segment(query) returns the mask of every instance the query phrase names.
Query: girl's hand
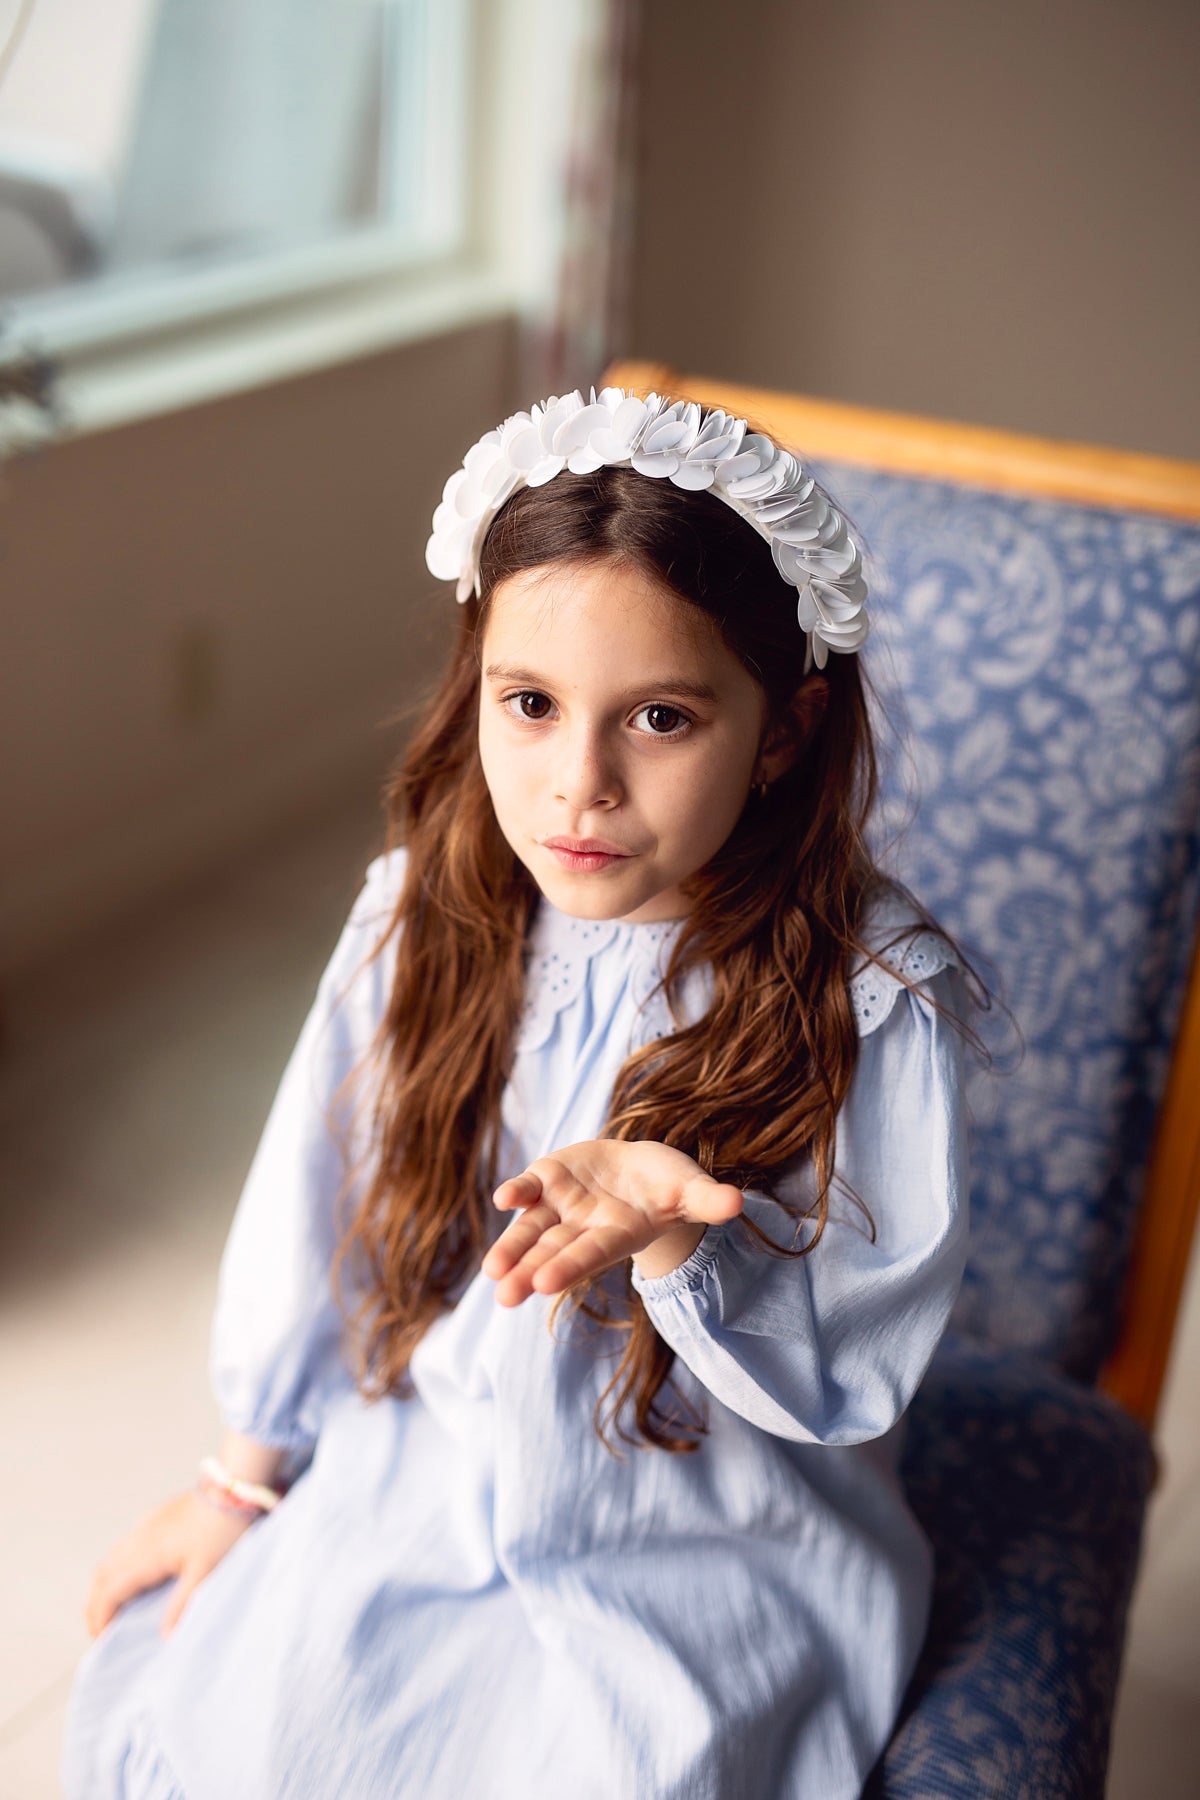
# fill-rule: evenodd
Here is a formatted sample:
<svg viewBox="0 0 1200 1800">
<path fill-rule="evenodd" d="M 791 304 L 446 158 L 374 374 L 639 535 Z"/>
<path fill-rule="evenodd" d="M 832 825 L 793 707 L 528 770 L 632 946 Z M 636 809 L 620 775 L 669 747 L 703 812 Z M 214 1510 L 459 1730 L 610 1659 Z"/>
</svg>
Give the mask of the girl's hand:
<svg viewBox="0 0 1200 1800">
<path fill-rule="evenodd" d="M 164 1638 L 170 1635 L 192 1592 L 254 1520 L 251 1515 L 224 1511 L 191 1491 L 175 1497 L 141 1520 L 96 1568 L 85 1607 L 85 1622 L 92 1637 L 99 1634 L 128 1599 L 173 1577 L 177 1583 L 160 1626 Z"/>
<path fill-rule="evenodd" d="M 521 1217 L 508 1226 L 483 1259 L 482 1272 L 499 1282 L 495 1298 L 505 1306 L 517 1306 L 534 1292 L 551 1295 L 639 1254 L 667 1233 L 694 1226 L 679 1261 L 691 1252 L 707 1224 L 728 1220 L 742 1211 L 745 1199 L 739 1189 L 716 1181 L 684 1153 L 661 1143 L 596 1140 L 575 1144 L 539 1160 L 495 1190 L 494 1202 L 499 1209 L 522 1207 Z"/>
</svg>

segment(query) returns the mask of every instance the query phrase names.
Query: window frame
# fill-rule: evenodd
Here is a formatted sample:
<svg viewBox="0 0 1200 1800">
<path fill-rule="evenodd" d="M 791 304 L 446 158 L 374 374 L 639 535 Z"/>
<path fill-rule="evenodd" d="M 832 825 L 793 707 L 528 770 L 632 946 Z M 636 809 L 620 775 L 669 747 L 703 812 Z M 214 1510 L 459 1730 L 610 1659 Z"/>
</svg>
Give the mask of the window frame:
<svg viewBox="0 0 1200 1800">
<path fill-rule="evenodd" d="M 126 271 L 0 303 L 0 371 L 35 361 L 48 371 L 59 415 L 49 425 L 42 407 L 17 398 L 4 407 L 3 436 L 10 447 L 102 429 L 252 388 L 508 312 L 518 303 L 514 279 L 521 246 L 499 243 L 490 221 L 499 192 L 514 173 L 509 156 L 483 153 L 513 114 L 522 43 L 538 26 L 539 0 L 424 0 L 419 27 L 427 36 L 421 74 L 438 103 L 428 109 L 423 166 L 432 173 L 421 214 L 408 225 L 376 224 L 353 227 L 313 243 L 223 265 Z"/>
</svg>

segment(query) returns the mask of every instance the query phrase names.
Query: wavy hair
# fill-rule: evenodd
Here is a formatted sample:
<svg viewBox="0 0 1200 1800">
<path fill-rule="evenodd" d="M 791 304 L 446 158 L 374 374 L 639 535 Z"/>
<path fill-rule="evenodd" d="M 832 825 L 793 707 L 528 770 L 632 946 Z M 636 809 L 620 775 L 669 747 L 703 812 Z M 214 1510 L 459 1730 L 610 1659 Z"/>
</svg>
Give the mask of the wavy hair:
<svg viewBox="0 0 1200 1800">
<path fill-rule="evenodd" d="M 639 568 L 706 615 L 767 696 L 767 730 L 793 734 L 799 753 L 763 798 L 751 795 L 723 848 L 685 886 L 691 910 L 675 940 L 663 984 L 677 1030 L 630 1055 L 616 1078 L 603 1136 L 664 1142 L 687 1153 L 718 1179 L 765 1193 L 778 1203 L 787 1241 L 778 1242 L 742 1214 L 733 1225 L 754 1235 L 764 1255 L 813 1255 L 825 1229 L 834 1174 L 838 1114 L 854 1072 L 859 1043 L 847 981 L 854 961 L 871 954 L 859 935 L 866 902 L 882 878 L 863 836 L 876 785 L 875 754 L 859 657 L 832 655 L 824 674 L 806 674 L 794 590 L 781 580 L 765 542 L 721 501 L 616 467 L 517 491 L 495 517 L 481 551 L 481 595 L 464 606 L 448 666 L 387 789 L 388 846 L 407 845 L 406 877 L 383 943 L 396 936 L 395 975 L 373 1051 L 372 1168 L 335 1258 L 335 1273 L 353 1250 L 367 1276 L 353 1319 L 358 1386 L 368 1398 L 412 1391 L 408 1363 L 419 1340 L 476 1272 L 489 1243 L 490 1194 L 498 1183 L 499 1113 L 523 997 L 528 933 L 540 895 L 501 833 L 487 792 L 477 744 L 481 640 L 489 606 L 507 578 L 545 564 L 599 559 Z M 621 1304 L 603 1277 L 579 1283 L 554 1303 L 551 1325 L 565 1303 L 619 1336 L 620 1360 L 595 1409 L 599 1436 L 680 1453 L 696 1449 L 707 1425 L 669 1380 L 675 1355 L 652 1325 L 626 1268 Z M 681 1025 L 681 985 L 692 969 L 712 968 L 712 1002 L 700 1020 Z M 810 1171 L 803 1204 L 780 1198 L 780 1178 L 800 1164 Z"/>
</svg>

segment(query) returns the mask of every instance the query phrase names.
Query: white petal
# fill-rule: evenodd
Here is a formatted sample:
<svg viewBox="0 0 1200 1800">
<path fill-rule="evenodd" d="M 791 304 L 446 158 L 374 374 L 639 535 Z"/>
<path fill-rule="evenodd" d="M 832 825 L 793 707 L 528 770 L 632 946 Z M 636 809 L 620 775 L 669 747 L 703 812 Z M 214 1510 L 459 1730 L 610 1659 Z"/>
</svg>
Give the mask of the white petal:
<svg viewBox="0 0 1200 1800">
<path fill-rule="evenodd" d="M 599 455 L 589 446 L 584 446 L 571 452 L 567 460 L 567 466 L 570 471 L 577 474 L 585 474 L 593 472 L 603 466 L 606 459 Z"/>
<path fill-rule="evenodd" d="M 724 483 L 733 497 L 746 501 L 753 501 L 770 495 L 773 491 L 768 472 L 759 472 Z"/>
<path fill-rule="evenodd" d="M 458 576 L 461 569 L 461 560 L 454 555 L 453 548 L 444 537 L 434 533 L 428 540 L 425 554 L 426 564 L 432 574 L 439 580 L 450 580 Z"/>
<path fill-rule="evenodd" d="M 861 603 L 856 599 L 842 594 L 838 589 L 814 576 L 810 581 L 809 586 L 824 620 L 831 625 L 846 626 L 862 612 Z"/>
<path fill-rule="evenodd" d="M 621 439 L 628 449 L 647 422 L 653 415 L 647 405 L 640 398 L 631 395 L 625 398 L 613 414 L 610 428 L 614 439 Z"/>
<path fill-rule="evenodd" d="M 803 513 L 815 484 L 810 476 L 795 490 L 790 489 L 761 503 L 756 510 L 761 523 L 775 525 L 794 515 L 799 516 Z"/>
<path fill-rule="evenodd" d="M 801 551 L 806 564 L 814 574 L 833 581 L 841 588 L 843 578 L 856 574 L 862 563 L 857 548 L 848 538 L 846 544 L 839 546 L 814 544 L 806 547 Z"/>
<path fill-rule="evenodd" d="M 822 545 L 835 546 L 846 539 L 846 525 L 840 514 L 830 506 L 828 513 L 821 526 L 819 540 Z"/>
<path fill-rule="evenodd" d="M 761 465 L 761 459 L 755 451 L 747 451 L 743 445 L 742 449 L 727 461 L 723 461 L 718 472 L 718 477 L 722 486 L 728 487 L 737 480 L 757 472 Z"/>
<path fill-rule="evenodd" d="M 605 464 L 614 464 L 627 461 L 630 455 L 630 443 L 625 435 L 614 430 L 601 430 L 592 431 L 587 448 Z"/>
<path fill-rule="evenodd" d="M 542 442 L 536 426 L 530 425 L 514 433 L 506 446 L 507 457 L 513 467 L 526 472 L 535 466 L 543 454 Z"/>
<path fill-rule="evenodd" d="M 801 588 L 798 593 L 797 602 L 797 618 L 801 628 L 807 631 L 812 631 L 819 622 L 819 615 L 807 588 Z"/>
<path fill-rule="evenodd" d="M 795 474 L 794 460 L 785 452 L 780 452 L 779 456 L 763 474 L 763 480 L 766 485 L 762 490 L 763 495 L 775 495 L 783 492 L 792 484 Z"/>
<path fill-rule="evenodd" d="M 698 440 L 689 453 L 692 457 L 702 458 L 711 462 L 716 463 L 730 460 L 736 452 L 737 442 L 732 433 L 704 441 Z"/>
<path fill-rule="evenodd" d="M 566 462 L 565 457 L 549 455 L 545 457 L 526 473 L 526 482 L 531 487 L 543 485 L 560 473 Z"/>
<path fill-rule="evenodd" d="M 459 490 L 468 479 L 464 468 L 460 468 L 449 476 L 442 490 L 442 502 L 452 507 Z"/>
<path fill-rule="evenodd" d="M 486 470 L 479 483 L 480 491 L 490 504 L 498 504 L 497 496 L 510 490 L 517 475 L 507 457 L 498 453 L 493 464 Z"/>
<path fill-rule="evenodd" d="M 702 414 L 700 406 L 694 402 L 687 402 L 681 416 L 685 429 L 684 437 L 679 440 L 677 447 L 682 450 L 691 448 L 695 443 L 699 431 Z"/>
<path fill-rule="evenodd" d="M 667 417 L 651 424 L 644 435 L 640 447 L 644 452 L 649 453 L 672 450 L 681 445 L 688 436 L 688 425 L 686 420 Z"/>
<path fill-rule="evenodd" d="M 454 498 L 453 509 L 460 519 L 471 520 L 476 519 L 486 504 L 486 499 L 472 482 L 466 481 L 457 491 Z"/>
<path fill-rule="evenodd" d="M 863 616 L 851 626 L 843 627 L 822 623 L 817 626 L 815 635 L 832 649 L 843 654 L 855 651 L 862 647 L 868 636 L 867 620 Z"/>
<path fill-rule="evenodd" d="M 723 436 L 727 415 L 720 409 L 712 409 L 705 417 L 697 435 L 696 441 L 697 445 L 703 445 L 718 437 Z"/>
<path fill-rule="evenodd" d="M 463 467 L 469 479 L 476 483 L 480 481 L 485 470 L 489 469 L 497 458 L 497 446 L 481 440 L 472 446 L 464 459 Z"/>
<path fill-rule="evenodd" d="M 585 407 L 559 422 L 553 434 L 553 450 L 555 454 L 567 455 L 585 445 L 592 429 L 609 427 L 610 416 L 606 408 L 597 405 Z"/>
<path fill-rule="evenodd" d="M 656 478 L 668 477 L 674 474 L 679 466 L 679 458 L 669 451 L 659 454 L 637 451 L 631 458 L 632 467 L 639 473 Z"/>
<path fill-rule="evenodd" d="M 490 500 L 488 511 L 494 514 L 513 492 L 522 485 L 524 479 L 519 471 L 509 469 L 503 484 L 498 488 Z"/>
<path fill-rule="evenodd" d="M 765 468 L 775 459 L 777 448 L 771 439 L 760 433 L 753 433 L 743 438 L 742 451 L 748 453 L 752 451 L 757 455 L 759 468 Z"/>
<path fill-rule="evenodd" d="M 511 461 L 511 446 L 514 440 L 533 425 L 530 413 L 523 411 L 510 416 L 501 429 L 499 444 Z"/>
<path fill-rule="evenodd" d="M 775 447 L 769 445 L 770 456 L 761 461 L 758 471 L 728 483 L 731 492 L 740 498 L 757 499 L 776 493 L 782 484 L 786 474 L 786 468 L 783 462 L 783 453 L 775 451 Z"/>
<path fill-rule="evenodd" d="M 714 471 L 711 465 L 684 459 L 670 477 L 676 486 L 689 491 L 702 491 L 712 486 L 714 482 Z"/>
<path fill-rule="evenodd" d="M 771 539 L 771 552 L 776 567 L 784 580 L 797 587 L 803 586 L 808 580 L 808 573 L 794 548 L 776 537 Z"/>
</svg>

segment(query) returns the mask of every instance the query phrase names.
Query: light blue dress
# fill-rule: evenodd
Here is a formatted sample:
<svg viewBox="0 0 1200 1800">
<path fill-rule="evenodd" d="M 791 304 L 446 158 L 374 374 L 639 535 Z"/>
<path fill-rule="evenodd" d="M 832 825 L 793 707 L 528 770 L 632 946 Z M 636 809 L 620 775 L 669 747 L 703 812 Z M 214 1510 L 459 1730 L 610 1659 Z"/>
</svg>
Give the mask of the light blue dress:
<svg viewBox="0 0 1200 1800">
<path fill-rule="evenodd" d="M 850 1202 L 836 1202 L 818 1251 L 799 1261 L 764 1256 L 738 1222 L 709 1228 L 690 1259 L 663 1278 L 633 1278 L 656 1328 L 677 1353 L 675 1384 L 706 1411 L 710 1430 L 696 1454 L 606 1450 L 593 1429 L 593 1410 L 615 1364 L 572 1324 L 550 1337 L 546 1296 L 505 1310 L 481 1273 L 423 1339 L 413 1359 L 414 1398 L 365 1403 L 342 1364 L 327 1274 L 335 1235 L 330 1206 L 343 1170 L 327 1125 L 338 1083 L 369 1043 L 391 985 L 392 952 L 361 968 L 394 906 L 403 852 L 373 862 L 287 1069 L 242 1196 L 222 1264 L 211 1354 L 214 1385 L 227 1426 L 312 1460 L 275 1512 L 251 1527 L 195 1592 L 171 1640 L 157 1636 L 167 1586 L 130 1601 L 88 1650 L 75 1680 L 63 1759 L 68 1800 L 461 1800 L 852 1800 L 887 1739 L 923 1637 L 931 1586 L 931 1554 L 897 1483 L 898 1425 L 943 1329 L 962 1274 L 966 1219 L 960 1036 L 922 996 L 872 965 L 852 981 L 862 1054 L 839 1122 L 838 1167 L 875 1219 L 874 1244 Z M 555 1148 L 599 1135 L 616 1071 L 632 1047 L 672 1028 L 662 999 L 651 994 L 675 925 L 577 921 L 543 902 L 533 925 L 525 1010 L 503 1113 L 506 1173 Z M 939 938 L 919 934 L 890 959 L 952 1010 L 960 978 Z M 773 1203 L 751 1194 L 746 1209 L 780 1242 L 790 1227 Z M 694 974 L 686 997 L 688 1018 L 705 1004 L 708 972 Z M 904 914 L 880 910 L 871 926 L 883 938 Z"/>
</svg>

